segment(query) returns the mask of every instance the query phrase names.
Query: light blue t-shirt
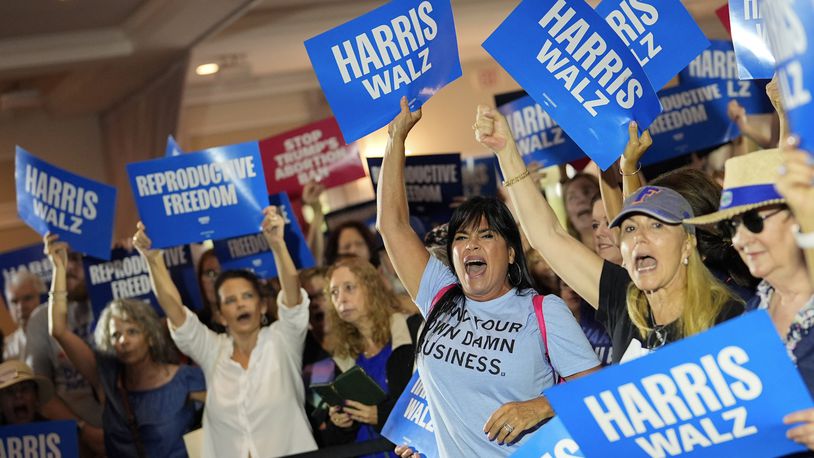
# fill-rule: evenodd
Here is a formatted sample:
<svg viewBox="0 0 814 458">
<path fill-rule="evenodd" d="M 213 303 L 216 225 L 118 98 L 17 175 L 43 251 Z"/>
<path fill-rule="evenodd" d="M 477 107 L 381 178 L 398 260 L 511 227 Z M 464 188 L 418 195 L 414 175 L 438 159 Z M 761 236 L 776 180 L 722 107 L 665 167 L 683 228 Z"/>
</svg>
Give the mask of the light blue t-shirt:
<svg viewBox="0 0 814 458">
<path fill-rule="evenodd" d="M 474 456 L 478 457 L 510 455 L 526 441 L 528 436 L 512 445 L 498 445 L 496 441 L 489 441 L 482 429 L 491 414 L 505 403 L 530 400 L 537 397 L 555 382 L 553 372 L 545 357 L 545 348 L 533 306 L 533 290 L 522 296 L 513 289 L 499 298 L 484 302 L 467 300 L 464 308 L 457 306 L 452 315 L 437 322 L 420 350 L 418 368 L 426 390 L 440 455 L 444 457 Z M 559 297 L 547 295 L 543 307 L 551 362 L 561 376 L 569 376 L 599 365 L 596 355 L 570 311 Z M 458 281 L 449 268 L 431 256 L 422 277 L 416 302 L 425 318 L 429 313 L 432 301 L 441 289 Z"/>
</svg>

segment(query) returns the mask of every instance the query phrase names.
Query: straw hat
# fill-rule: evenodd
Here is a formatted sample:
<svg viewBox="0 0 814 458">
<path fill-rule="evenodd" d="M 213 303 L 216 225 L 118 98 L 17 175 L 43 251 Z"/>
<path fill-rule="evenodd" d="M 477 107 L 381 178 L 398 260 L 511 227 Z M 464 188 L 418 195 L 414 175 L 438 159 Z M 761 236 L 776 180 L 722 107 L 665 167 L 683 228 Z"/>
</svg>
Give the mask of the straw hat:
<svg viewBox="0 0 814 458">
<path fill-rule="evenodd" d="M 33 381 L 37 384 L 39 405 L 41 405 L 50 400 L 54 393 L 52 382 L 45 377 L 34 375 L 33 370 L 26 364 L 20 361 L 14 360 L 9 360 L 0 364 L 0 391 L 11 386 L 27 381 Z"/>
<path fill-rule="evenodd" d="M 784 163 L 781 153 L 778 149 L 769 149 L 755 152 L 745 155 L 732 158 L 726 161 L 723 191 L 721 197 L 719 211 L 710 214 L 688 219 L 684 223 L 700 225 L 714 223 L 728 219 L 756 208 L 779 203 L 785 203 L 785 199 L 776 191 L 774 185 L 778 178 L 778 170 Z"/>
</svg>

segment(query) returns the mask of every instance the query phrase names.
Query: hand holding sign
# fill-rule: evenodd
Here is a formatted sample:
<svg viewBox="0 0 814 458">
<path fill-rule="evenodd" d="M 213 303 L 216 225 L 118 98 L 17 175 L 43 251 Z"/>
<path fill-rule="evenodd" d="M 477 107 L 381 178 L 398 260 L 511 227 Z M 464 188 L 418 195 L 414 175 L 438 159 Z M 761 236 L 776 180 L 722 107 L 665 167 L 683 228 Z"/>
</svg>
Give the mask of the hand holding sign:
<svg viewBox="0 0 814 458">
<path fill-rule="evenodd" d="M 59 241 L 59 235 L 48 232 L 43 238 L 44 248 L 44 252 L 50 260 L 55 271 L 59 271 L 64 272 L 67 267 L 68 243 Z"/>
<path fill-rule="evenodd" d="M 143 223 L 140 220 L 137 224 L 137 230 L 132 239 L 134 248 L 148 261 L 161 257 L 161 250 L 152 250 L 152 241 L 146 234 L 146 229 Z"/>
<path fill-rule="evenodd" d="M 408 446 L 403 444 L 396 447 L 394 453 L 402 458 L 421 458 L 420 453 L 414 450 Z"/>
<path fill-rule="evenodd" d="M 390 138 L 399 139 L 403 141 L 406 140 L 407 136 L 412 129 L 422 117 L 422 111 L 420 107 L 415 111 L 411 111 L 406 97 L 402 97 L 400 100 L 400 112 L 391 122 L 388 127 L 388 133 Z"/>
<path fill-rule="evenodd" d="M 814 218 L 814 180 L 814 166 L 808 153 L 796 149 L 796 143 L 793 138 L 787 142 L 791 149 L 784 151 L 785 165 L 775 186 L 777 190 L 785 199 L 795 216 L 803 232 L 809 232 L 814 229 Z"/>
<path fill-rule="evenodd" d="M 531 400 L 519 402 L 510 402 L 503 405 L 492 414 L 483 429 L 488 435 L 489 440 L 497 439 L 500 444 L 511 444 L 525 431 L 536 426 L 545 419 L 551 417 L 554 413 L 548 401 L 543 395 Z"/>
<path fill-rule="evenodd" d="M 814 450 L 814 409 L 806 409 L 804 410 L 798 411 L 786 416 L 783 420 L 785 424 L 805 423 L 788 431 L 787 436 L 790 439 L 809 448 L 810 450 Z"/>
<path fill-rule="evenodd" d="M 320 199 L 325 190 L 325 186 L 315 181 L 311 181 L 304 186 L 302 198 L 303 204 L 308 206 L 315 210 L 322 210 Z"/>
</svg>

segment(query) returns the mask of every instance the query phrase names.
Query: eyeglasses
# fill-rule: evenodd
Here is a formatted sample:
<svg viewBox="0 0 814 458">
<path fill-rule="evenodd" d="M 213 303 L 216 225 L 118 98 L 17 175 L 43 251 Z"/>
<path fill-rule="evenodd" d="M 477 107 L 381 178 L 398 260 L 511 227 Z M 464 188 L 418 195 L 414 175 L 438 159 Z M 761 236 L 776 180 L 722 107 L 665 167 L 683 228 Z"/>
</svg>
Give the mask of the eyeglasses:
<svg viewBox="0 0 814 458">
<path fill-rule="evenodd" d="M 762 232 L 764 228 L 764 221 L 769 218 L 787 209 L 787 206 L 782 206 L 765 215 L 761 215 L 757 209 L 746 212 L 741 215 L 736 216 L 730 219 L 722 221 L 718 224 L 719 231 L 726 237 L 730 239 L 734 237 L 738 227 L 743 224 L 745 228 L 754 234 L 758 234 Z"/>
<path fill-rule="evenodd" d="M 345 283 L 339 287 L 335 287 L 330 290 L 330 296 L 333 301 L 337 301 L 340 293 L 340 288 L 347 294 L 353 294 L 359 286 L 352 283 Z"/>
</svg>

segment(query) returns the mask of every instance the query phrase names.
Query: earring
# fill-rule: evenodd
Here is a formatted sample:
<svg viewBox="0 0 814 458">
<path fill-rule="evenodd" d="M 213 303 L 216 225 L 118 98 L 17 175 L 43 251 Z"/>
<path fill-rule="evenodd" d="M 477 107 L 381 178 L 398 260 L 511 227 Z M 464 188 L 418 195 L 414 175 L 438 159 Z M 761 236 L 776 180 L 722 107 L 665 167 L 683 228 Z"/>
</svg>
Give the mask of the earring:
<svg viewBox="0 0 814 458">
<path fill-rule="evenodd" d="M 688 264 L 688 258 L 685 257 L 683 260 L 683 265 L 687 266 Z"/>
<path fill-rule="evenodd" d="M 269 324 L 269 320 L 267 315 L 266 314 L 262 314 L 261 317 L 261 324 L 262 326 L 266 326 Z"/>
</svg>

